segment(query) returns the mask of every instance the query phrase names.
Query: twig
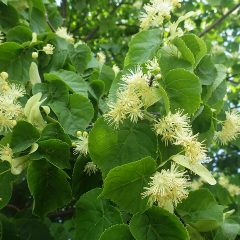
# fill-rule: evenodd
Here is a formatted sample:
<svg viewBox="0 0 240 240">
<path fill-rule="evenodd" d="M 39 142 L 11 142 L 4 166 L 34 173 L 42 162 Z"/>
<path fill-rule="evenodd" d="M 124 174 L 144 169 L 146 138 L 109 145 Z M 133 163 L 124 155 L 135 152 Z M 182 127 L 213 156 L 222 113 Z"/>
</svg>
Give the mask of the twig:
<svg viewBox="0 0 240 240">
<path fill-rule="evenodd" d="M 203 31 L 199 34 L 199 37 L 201 37 L 205 35 L 207 33 L 213 29 L 226 19 L 229 15 L 240 7 L 240 3 L 236 5 L 232 8 L 225 14 L 220 18 L 210 25 Z"/>
<path fill-rule="evenodd" d="M 12 204 L 9 204 L 5 206 L 8 208 L 13 209 L 17 212 L 18 212 L 22 211 L 16 206 Z"/>
<path fill-rule="evenodd" d="M 62 0 L 61 7 L 61 14 L 64 19 L 66 18 L 67 14 L 67 0 Z"/>
<path fill-rule="evenodd" d="M 53 220 L 57 218 L 59 218 L 72 217 L 75 211 L 75 208 L 71 208 L 69 209 L 68 209 L 61 211 L 48 214 L 48 217 Z"/>
<path fill-rule="evenodd" d="M 56 31 L 50 22 L 50 21 L 47 14 L 46 15 L 46 21 L 51 30 L 54 32 Z"/>
</svg>

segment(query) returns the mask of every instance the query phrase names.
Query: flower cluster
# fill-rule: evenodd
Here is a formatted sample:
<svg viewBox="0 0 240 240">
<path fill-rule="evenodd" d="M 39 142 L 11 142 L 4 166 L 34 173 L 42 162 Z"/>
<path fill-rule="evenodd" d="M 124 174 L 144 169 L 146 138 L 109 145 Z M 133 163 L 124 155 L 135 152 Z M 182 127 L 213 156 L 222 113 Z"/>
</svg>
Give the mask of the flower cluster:
<svg viewBox="0 0 240 240">
<path fill-rule="evenodd" d="M 145 192 L 142 193 L 142 198 L 149 197 L 149 205 L 153 205 L 156 201 L 160 207 L 166 208 L 171 211 L 171 209 L 188 196 L 188 188 L 190 185 L 188 178 L 185 171 L 179 171 L 175 164 L 172 164 L 170 169 L 165 170 L 165 169 L 160 172 L 156 172 L 152 177 L 150 177 L 151 181 L 149 182 L 149 186 L 144 188 Z"/>
<path fill-rule="evenodd" d="M 52 55 L 55 48 L 53 45 L 49 44 L 47 44 L 47 45 L 43 47 L 42 51 L 46 53 L 44 54 L 51 55 Z"/>
<path fill-rule="evenodd" d="M 98 52 L 96 55 L 96 57 L 99 63 L 102 65 L 106 62 L 106 55 L 102 52 Z"/>
<path fill-rule="evenodd" d="M 187 32 L 193 30 L 195 27 L 195 23 L 189 19 L 191 17 L 195 15 L 196 13 L 192 11 L 190 11 L 184 15 L 179 17 L 176 22 L 170 23 L 168 28 L 169 32 L 169 36 L 168 36 L 167 40 L 173 40 L 174 38 L 183 36 L 185 30 L 185 32 Z M 180 26 L 179 28 L 179 24 L 182 22 L 184 22 L 184 31 Z"/>
<path fill-rule="evenodd" d="M 157 134 L 162 136 L 162 140 L 164 141 L 166 145 L 170 142 L 170 143 L 174 143 L 178 137 L 179 136 L 185 135 L 191 132 L 190 124 L 190 120 L 188 116 L 184 114 L 183 113 L 182 111 L 178 111 L 174 114 L 170 112 L 166 116 L 161 119 L 159 119 L 157 123 L 154 126 L 155 130 Z"/>
<path fill-rule="evenodd" d="M 85 166 L 84 169 L 84 171 L 87 175 L 91 176 L 89 175 L 95 174 L 98 170 L 97 166 L 92 162 L 88 162 Z"/>
<path fill-rule="evenodd" d="M 110 103 L 108 104 L 110 111 L 104 115 L 107 120 L 116 127 L 126 119 L 129 118 L 132 122 L 136 122 L 144 117 L 143 109 L 145 109 L 151 105 L 156 97 L 153 89 L 150 85 L 150 71 L 146 75 L 140 66 L 136 66 L 135 70 L 130 70 L 128 74 L 122 76 L 122 82 L 120 89 L 117 94 L 117 101 L 114 103 Z M 155 65 L 158 63 L 154 63 Z"/>
<path fill-rule="evenodd" d="M 224 145 L 234 140 L 239 136 L 240 132 L 240 114 L 236 109 L 230 112 L 226 112 L 226 119 L 223 123 L 222 130 L 216 133 L 216 137 L 219 142 Z"/>
<path fill-rule="evenodd" d="M 179 145 L 183 147 L 186 156 L 192 164 L 198 163 L 209 162 L 210 158 L 207 155 L 207 149 L 202 143 L 198 141 L 198 135 L 194 135 L 191 128 L 190 121 L 189 117 L 181 111 L 177 111 L 176 113 L 169 113 L 164 117 L 157 122 L 154 126 L 157 135 L 161 135 L 163 140 L 167 146 L 169 142 L 175 145 Z"/>
<path fill-rule="evenodd" d="M 80 154 L 87 155 L 88 151 L 88 133 L 84 131 L 84 132 L 79 131 L 78 130 L 77 135 L 78 140 L 74 142 L 73 143 L 73 147 L 75 148 L 74 150 L 74 154 Z"/>
<path fill-rule="evenodd" d="M 0 130 L 3 134 L 11 130 L 16 124 L 16 120 L 23 115 L 23 110 L 21 105 L 19 104 L 18 99 L 24 95 L 25 93 L 25 89 L 24 89 L 19 85 L 14 84 L 14 83 L 10 84 L 7 80 L 9 75 L 5 72 L 1 72 L 3 73 L 0 73 Z"/>
<path fill-rule="evenodd" d="M 66 41 L 70 43 L 74 43 L 74 40 L 73 35 L 67 32 L 67 28 L 63 27 L 59 27 L 56 31 L 56 35 L 57 35 L 62 38 L 66 40 Z"/>
<path fill-rule="evenodd" d="M 198 135 L 193 135 L 191 128 L 190 121 L 187 115 L 185 115 L 182 111 L 178 111 L 175 113 L 168 113 L 168 115 L 161 119 L 156 123 L 154 127 L 157 135 L 161 135 L 163 140 L 167 145 L 170 141 L 171 144 L 177 145 L 182 147 L 184 155 L 178 154 L 171 157 L 172 160 L 186 168 L 191 170 L 194 173 L 199 175 L 205 181 L 212 185 L 216 184 L 216 182 L 212 175 L 208 170 L 208 169 L 203 166 L 202 163 L 210 162 L 211 158 L 207 156 L 207 148 L 203 143 L 198 141 Z"/>
<path fill-rule="evenodd" d="M 162 25 L 165 19 L 169 20 L 171 17 L 171 12 L 175 9 L 173 8 L 179 7 L 181 6 L 180 2 L 182 1 L 180 0 L 150 0 L 150 3 L 144 5 L 144 11 L 141 13 L 140 18 L 140 26 L 142 30 L 145 30 L 150 28 L 151 27 L 158 27 Z"/>
</svg>

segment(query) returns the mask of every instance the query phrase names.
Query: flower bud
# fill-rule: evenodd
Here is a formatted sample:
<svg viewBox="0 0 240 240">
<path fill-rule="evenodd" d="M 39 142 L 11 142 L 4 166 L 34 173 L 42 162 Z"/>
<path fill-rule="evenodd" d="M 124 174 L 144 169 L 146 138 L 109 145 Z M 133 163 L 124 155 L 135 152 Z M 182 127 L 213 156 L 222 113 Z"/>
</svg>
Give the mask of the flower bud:
<svg viewBox="0 0 240 240">
<path fill-rule="evenodd" d="M 32 58 L 35 59 L 39 58 L 38 57 L 38 52 L 33 52 L 32 54 Z"/>
<path fill-rule="evenodd" d="M 0 76 L 3 80 L 7 80 L 8 78 L 8 73 L 6 72 L 2 72 L 1 71 Z"/>
</svg>

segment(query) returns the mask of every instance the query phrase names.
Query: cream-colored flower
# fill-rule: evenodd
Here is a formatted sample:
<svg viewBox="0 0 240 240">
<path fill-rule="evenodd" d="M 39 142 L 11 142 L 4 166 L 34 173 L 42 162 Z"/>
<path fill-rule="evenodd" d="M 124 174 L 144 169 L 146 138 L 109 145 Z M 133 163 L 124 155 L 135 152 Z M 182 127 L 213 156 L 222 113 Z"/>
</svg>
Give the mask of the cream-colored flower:
<svg viewBox="0 0 240 240">
<path fill-rule="evenodd" d="M 191 17 L 196 15 L 196 13 L 192 11 L 189 12 L 184 15 L 179 17 L 177 21 L 170 24 L 169 27 L 169 35 L 168 40 L 172 40 L 177 37 L 181 37 L 183 35 L 184 31 L 179 27 L 178 27 L 180 23 L 184 21 L 186 22 L 187 19 Z"/>
<path fill-rule="evenodd" d="M 32 39 L 31 43 L 33 43 L 37 42 L 37 33 L 33 32 L 32 35 Z"/>
<path fill-rule="evenodd" d="M 127 88 L 130 91 L 134 91 L 139 94 L 140 97 L 149 87 L 149 76 L 143 73 L 142 68 L 139 66 L 137 66 L 134 70 L 130 70 L 128 74 L 122 76 L 122 80 L 124 81 L 123 88 L 122 87 L 123 90 Z"/>
<path fill-rule="evenodd" d="M 67 28 L 65 27 L 60 27 L 56 30 L 56 34 L 60 37 L 64 39 L 68 42 L 70 43 L 74 43 L 74 40 L 73 35 L 67 32 Z"/>
<path fill-rule="evenodd" d="M 38 149 L 38 144 L 34 143 L 31 147 L 31 148 L 28 154 L 23 156 L 13 158 L 13 152 L 9 145 L 4 146 L 0 146 L 0 159 L 3 161 L 8 161 L 11 167 L 11 173 L 15 175 L 18 175 L 27 167 L 29 158 L 29 154 L 33 153 L 34 152 Z"/>
<path fill-rule="evenodd" d="M 8 78 L 8 73 L 6 72 L 1 72 L 0 75 L 0 81 L 6 81 Z"/>
<path fill-rule="evenodd" d="M 88 134 L 85 130 L 84 132 L 79 131 L 78 130 L 77 135 L 78 140 L 73 143 L 74 149 L 74 154 L 80 154 L 87 155 L 88 151 Z"/>
<path fill-rule="evenodd" d="M 114 127 L 118 128 L 121 123 L 127 118 L 129 117 L 132 122 L 137 122 L 138 120 L 143 118 L 143 113 L 141 109 L 143 106 L 141 101 L 136 93 L 131 91 L 126 90 L 122 92 L 118 92 L 117 96 L 118 96 L 116 103 L 109 103 L 108 105 L 110 109 L 110 111 L 104 115 L 105 119 L 111 124 L 115 126 Z"/>
<path fill-rule="evenodd" d="M 184 152 L 185 152 L 185 156 L 189 159 L 191 163 L 204 163 L 212 161 L 210 160 L 212 159 L 207 156 L 207 148 L 202 143 L 197 140 L 197 135 L 192 135 L 192 133 L 191 132 L 185 133 L 187 132 L 177 132 L 176 136 L 175 137 L 176 141 L 174 143 L 175 145 L 179 145 L 183 146 Z"/>
<path fill-rule="evenodd" d="M 150 73 L 158 74 L 160 71 L 160 67 L 156 58 L 156 57 L 151 60 L 148 60 L 146 64 L 145 65 L 148 71 L 152 72 Z"/>
<path fill-rule="evenodd" d="M 2 32 L 0 30 L 0 44 L 3 42 L 4 38 L 4 36 Z"/>
<path fill-rule="evenodd" d="M 98 52 L 96 56 L 99 63 L 102 65 L 106 62 L 106 55 L 102 52 Z"/>
<path fill-rule="evenodd" d="M 233 110 L 230 112 L 226 112 L 226 119 L 223 123 L 222 130 L 216 133 L 216 138 L 221 144 L 225 145 L 234 140 L 239 136 L 240 132 L 240 114 L 237 110 Z"/>
<path fill-rule="evenodd" d="M 16 124 L 16 120 L 22 116 L 23 115 L 23 111 L 22 107 L 17 101 L 17 99 L 23 96 L 26 90 L 19 85 L 14 84 L 10 84 L 6 81 L 8 76 L 8 74 L 4 72 L 0 74 L 0 90 L 1 88 L 0 96 L 0 131 L 3 135 L 4 134 L 10 131 Z"/>
<path fill-rule="evenodd" d="M 171 13 L 174 9 L 176 7 L 180 7 L 180 2 L 182 1 L 176 0 L 151 0 L 149 4 L 145 4 L 143 8 L 144 10 L 140 15 L 140 27 L 143 31 L 151 27 L 158 27 L 162 25 L 164 20 L 165 19 L 169 20 L 171 17 Z"/>
<path fill-rule="evenodd" d="M 142 194 L 142 198 L 149 197 L 149 205 L 152 206 L 156 202 L 161 207 L 165 208 L 169 208 L 169 206 L 175 206 L 188 196 L 188 187 L 190 187 L 190 183 L 187 176 L 185 171 L 179 171 L 176 165 L 172 164 L 170 169 L 164 170 L 157 172 L 150 178 L 151 180 L 146 188 L 145 186 L 144 190 L 145 190 Z"/>
<path fill-rule="evenodd" d="M 191 133 L 190 121 L 188 116 L 181 111 L 176 111 L 178 112 L 174 113 L 169 112 L 166 116 L 159 120 L 158 121 L 154 126 L 157 135 L 161 135 L 163 140 L 167 145 L 169 142 L 174 143 L 176 140 L 177 135 L 181 134 L 184 135 L 190 133 Z"/>
<path fill-rule="evenodd" d="M 53 45 L 49 44 L 47 44 L 47 45 L 43 47 L 42 51 L 46 53 L 48 55 L 52 55 L 55 48 Z"/>
<path fill-rule="evenodd" d="M 112 68 L 115 74 L 116 77 L 120 71 L 120 69 L 117 65 L 113 65 L 113 67 Z"/>
<path fill-rule="evenodd" d="M 85 166 L 84 169 L 84 171 L 87 175 L 91 176 L 89 175 L 95 174 L 98 170 L 97 166 L 92 162 L 88 162 Z"/>
<path fill-rule="evenodd" d="M 13 152 L 11 148 L 10 149 L 9 144 L 5 145 L 7 146 L 0 145 L 0 158 L 3 162 L 4 161 L 10 162 L 13 157 Z"/>
<path fill-rule="evenodd" d="M 23 87 L 23 86 L 16 84 L 13 83 L 9 85 L 9 89 L 6 92 L 6 93 L 9 97 L 9 99 L 17 100 L 19 98 L 23 97 L 26 92 L 24 88 Z"/>
</svg>

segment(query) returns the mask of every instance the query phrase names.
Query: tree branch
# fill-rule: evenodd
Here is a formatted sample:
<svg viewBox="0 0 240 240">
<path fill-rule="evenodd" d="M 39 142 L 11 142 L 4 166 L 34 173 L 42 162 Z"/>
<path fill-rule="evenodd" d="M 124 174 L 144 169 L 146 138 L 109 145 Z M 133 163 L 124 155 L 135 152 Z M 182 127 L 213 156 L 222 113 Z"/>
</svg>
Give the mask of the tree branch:
<svg viewBox="0 0 240 240">
<path fill-rule="evenodd" d="M 67 14 L 67 0 L 62 0 L 61 5 L 61 14 L 64 19 L 66 18 Z"/>
<path fill-rule="evenodd" d="M 225 14 L 220 18 L 210 25 L 204 30 L 199 34 L 199 37 L 202 37 L 203 36 L 210 31 L 216 27 L 228 17 L 229 15 L 240 7 L 240 3 L 236 5 L 232 8 Z"/>
</svg>

